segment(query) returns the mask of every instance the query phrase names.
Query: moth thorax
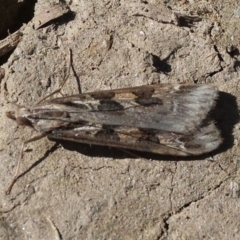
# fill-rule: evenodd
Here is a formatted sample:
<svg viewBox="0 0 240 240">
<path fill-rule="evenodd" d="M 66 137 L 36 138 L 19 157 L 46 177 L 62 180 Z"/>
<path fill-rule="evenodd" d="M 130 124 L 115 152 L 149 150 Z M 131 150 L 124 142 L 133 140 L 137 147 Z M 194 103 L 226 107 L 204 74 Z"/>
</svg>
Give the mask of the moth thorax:
<svg viewBox="0 0 240 240">
<path fill-rule="evenodd" d="M 17 117 L 16 120 L 18 126 L 26 126 L 33 127 L 31 121 L 29 120 L 25 117 Z"/>
</svg>

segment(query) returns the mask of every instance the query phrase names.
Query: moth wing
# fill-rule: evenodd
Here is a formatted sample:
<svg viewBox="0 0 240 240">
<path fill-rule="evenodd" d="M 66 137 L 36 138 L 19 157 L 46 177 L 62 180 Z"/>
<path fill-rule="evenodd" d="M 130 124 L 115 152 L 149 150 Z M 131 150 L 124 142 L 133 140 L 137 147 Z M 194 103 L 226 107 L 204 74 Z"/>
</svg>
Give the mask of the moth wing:
<svg viewBox="0 0 240 240">
<path fill-rule="evenodd" d="M 119 148 L 123 148 L 146 152 L 150 152 L 158 154 L 179 156 L 200 155 L 204 153 L 212 151 L 220 145 L 222 141 L 220 134 L 213 123 L 212 123 L 195 132 L 193 135 L 186 135 L 156 130 L 152 130 L 150 131 L 126 127 L 108 128 L 107 126 L 103 129 L 93 126 L 89 127 L 85 126 L 74 130 L 55 130 L 51 133 L 47 136 L 53 140 L 65 140 L 95 145 L 101 145 Z"/>
<path fill-rule="evenodd" d="M 210 110 L 214 108 L 216 99 L 218 96 L 218 91 L 214 86 L 208 85 L 181 85 L 162 84 L 158 85 L 153 85 L 122 89 L 103 91 L 83 94 L 51 100 L 43 105 L 44 111 L 49 112 L 59 111 L 68 113 L 68 117 L 63 120 L 74 123 L 80 122 L 95 123 L 102 125 L 107 125 L 124 126 L 147 129 L 155 129 L 163 131 L 185 134 L 190 134 L 197 130 L 198 128 L 207 117 Z M 36 106 L 35 110 L 40 109 L 41 111 L 41 106 Z M 43 131 L 40 126 L 39 130 Z"/>
</svg>

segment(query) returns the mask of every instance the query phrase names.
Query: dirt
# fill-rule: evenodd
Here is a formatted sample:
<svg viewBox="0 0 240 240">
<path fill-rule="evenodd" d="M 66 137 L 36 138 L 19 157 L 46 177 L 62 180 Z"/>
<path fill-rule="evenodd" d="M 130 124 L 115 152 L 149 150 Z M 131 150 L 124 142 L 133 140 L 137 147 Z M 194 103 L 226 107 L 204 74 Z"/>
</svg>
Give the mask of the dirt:
<svg viewBox="0 0 240 240">
<path fill-rule="evenodd" d="M 240 239 L 239 211 L 240 157 L 239 147 L 240 131 L 238 110 L 239 96 L 239 50 L 240 45 L 239 22 L 240 10 L 238 1 L 153 1 L 128 1 L 124 0 L 94 1 L 43 1 L 39 0 L 35 5 L 34 17 L 24 27 L 22 40 L 2 67 L 5 71 L 5 76 L 1 81 L 0 99 L 1 103 L 0 151 L 0 239 L 205 239 Z M 224 144 L 218 150 L 200 157 L 181 159 L 174 157 L 147 155 L 133 156 L 116 149 L 65 142 L 53 142 L 45 138 L 28 144 L 20 169 L 22 174 L 14 186 L 10 195 L 4 194 L 15 173 L 22 142 L 39 134 L 28 128 L 19 127 L 5 116 L 5 112 L 14 108 L 14 103 L 30 107 L 59 87 L 68 72 L 69 60 L 69 49 L 72 50 L 74 71 L 70 71 L 70 76 L 63 89 L 64 94 L 69 95 L 80 93 L 79 81 L 82 92 L 87 92 L 160 83 L 184 83 L 211 84 L 217 86 L 220 91 L 219 102 L 216 107 L 220 109 L 219 125 L 223 131 Z"/>
</svg>

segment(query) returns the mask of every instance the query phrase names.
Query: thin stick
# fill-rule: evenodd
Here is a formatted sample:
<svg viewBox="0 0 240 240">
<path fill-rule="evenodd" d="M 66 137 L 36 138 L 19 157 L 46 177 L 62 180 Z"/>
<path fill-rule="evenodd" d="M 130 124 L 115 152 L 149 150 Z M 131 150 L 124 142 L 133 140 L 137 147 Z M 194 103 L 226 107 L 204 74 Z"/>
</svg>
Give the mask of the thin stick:
<svg viewBox="0 0 240 240">
<path fill-rule="evenodd" d="M 67 81 L 69 77 L 70 73 L 70 70 L 72 66 L 72 51 L 69 47 L 69 64 L 67 74 L 64 79 L 62 83 L 60 84 L 60 88 L 59 88 L 43 98 L 36 104 L 38 104 L 42 102 L 46 99 L 52 96 L 57 93 L 60 93 L 63 97 L 63 93 L 62 95 L 61 91 L 63 87 Z"/>
<path fill-rule="evenodd" d="M 61 240 L 62 238 L 59 230 L 53 222 L 49 217 L 45 216 L 48 221 L 49 222 L 51 226 L 54 231 L 55 235 L 55 239 L 57 240 Z"/>
</svg>

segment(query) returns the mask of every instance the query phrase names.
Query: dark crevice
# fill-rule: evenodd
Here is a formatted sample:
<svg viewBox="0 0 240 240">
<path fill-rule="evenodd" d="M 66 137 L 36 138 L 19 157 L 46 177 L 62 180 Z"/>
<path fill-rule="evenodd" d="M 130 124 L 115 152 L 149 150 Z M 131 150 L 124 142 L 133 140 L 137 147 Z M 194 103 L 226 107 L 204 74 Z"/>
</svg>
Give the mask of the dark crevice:
<svg viewBox="0 0 240 240">
<path fill-rule="evenodd" d="M 220 60 L 220 61 L 224 61 L 216 45 L 213 45 L 214 50 L 216 51 Z"/>
<path fill-rule="evenodd" d="M 19 30 L 23 25 L 27 23 L 33 18 L 34 14 L 34 10 L 35 4 L 38 1 L 34 0 L 28 0 L 20 2 L 20 1 L 13 0 L 9 0 L 4 6 L 3 9 L 1 8 L 0 10 L 3 10 L 0 19 L 1 23 L 0 34 L 0 41 L 8 37 L 10 32 L 10 34 L 11 34 Z M 12 49 L 4 55 L 0 57 L 0 66 L 6 62 L 14 50 L 15 49 Z"/>
<path fill-rule="evenodd" d="M 206 77 L 212 77 L 216 74 L 224 70 L 223 69 L 221 66 L 221 69 L 210 73 L 206 75 L 208 76 Z"/>
<path fill-rule="evenodd" d="M 166 214 L 164 218 L 163 216 L 164 230 L 165 231 L 163 235 L 168 235 L 169 226 L 168 222 L 169 220 L 172 216 L 180 213 L 187 208 L 193 203 L 195 203 L 203 199 L 211 194 L 212 192 L 221 187 L 221 186 L 225 181 L 228 177 L 226 179 L 222 181 L 213 188 L 211 190 L 211 188 L 207 190 L 207 194 L 201 196 L 197 199 L 194 200 L 187 203 L 175 210 L 170 213 Z M 162 235 L 160 239 L 162 239 L 163 236 Z"/>
<path fill-rule="evenodd" d="M 212 77 L 216 74 L 217 74 L 222 71 L 223 71 L 223 68 L 220 64 L 220 69 L 207 74 L 205 77 Z M 221 62 L 225 61 L 223 59 L 223 58 L 220 53 L 216 45 L 213 45 L 214 50 L 215 50 L 220 61 Z"/>
<path fill-rule="evenodd" d="M 2 14 L 1 20 L 5 22 L 5 23 L 0 26 L 4 26 L 0 29 L 0 39 L 5 39 L 8 35 L 8 29 L 10 33 L 12 33 L 18 30 L 25 23 L 27 23 L 33 18 L 34 14 L 34 10 L 35 4 L 38 0 L 27 0 L 22 2 L 16 1 L 8 1 L 7 7 L 6 5 L 5 8 L 5 14 Z"/>
</svg>

